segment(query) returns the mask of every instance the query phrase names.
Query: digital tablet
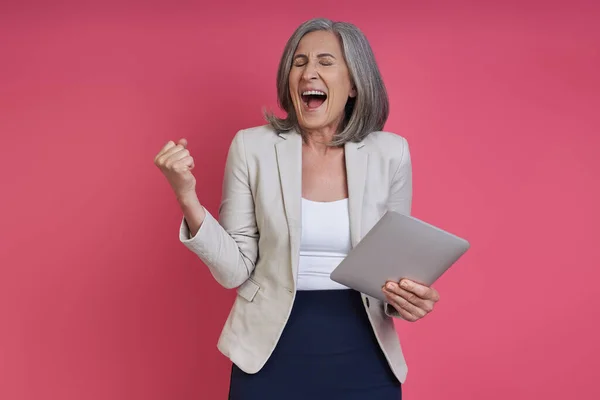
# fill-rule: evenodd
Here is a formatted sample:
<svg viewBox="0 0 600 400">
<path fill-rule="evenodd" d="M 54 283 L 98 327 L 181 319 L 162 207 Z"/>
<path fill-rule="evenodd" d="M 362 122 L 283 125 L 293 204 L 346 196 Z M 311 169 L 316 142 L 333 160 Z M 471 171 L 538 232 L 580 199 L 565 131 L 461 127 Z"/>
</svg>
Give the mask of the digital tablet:
<svg viewBox="0 0 600 400">
<path fill-rule="evenodd" d="M 334 281 L 380 300 L 386 301 L 382 288 L 387 281 L 399 282 L 403 277 L 429 287 L 460 258 L 470 248 L 470 243 L 464 239 L 414 217 L 392 211 L 388 211 L 349 253 L 346 257 L 331 273 L 330 278 Z"/>
</svg>

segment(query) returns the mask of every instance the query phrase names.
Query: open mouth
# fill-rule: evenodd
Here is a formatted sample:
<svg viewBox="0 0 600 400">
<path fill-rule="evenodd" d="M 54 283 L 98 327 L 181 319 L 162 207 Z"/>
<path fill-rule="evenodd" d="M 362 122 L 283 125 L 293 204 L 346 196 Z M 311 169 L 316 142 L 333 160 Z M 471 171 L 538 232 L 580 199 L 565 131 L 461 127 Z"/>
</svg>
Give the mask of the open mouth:
<svg viewBox="0 0 600 400">
<path fill-rule="evenodd" d="M 324 103 L 327 98 L 327 94 L 321 91 L 315 90 L 311 90 L 309 91 L 304 91 L 302 94 L 302 100 L 305 106 L 310 109 L 315 109 L 319 107 Z"/>
</svg>

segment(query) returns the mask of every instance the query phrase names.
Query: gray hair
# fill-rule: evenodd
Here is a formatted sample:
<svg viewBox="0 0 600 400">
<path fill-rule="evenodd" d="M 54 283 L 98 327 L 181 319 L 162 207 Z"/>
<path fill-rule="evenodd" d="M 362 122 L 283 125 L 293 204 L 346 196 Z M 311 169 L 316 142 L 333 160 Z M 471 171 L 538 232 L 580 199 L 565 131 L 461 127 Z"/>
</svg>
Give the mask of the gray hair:
<svg viewBox="0 0 600 400">
<path fill-rule="evenodd" d="M 323 18 L 316 18 L 305 22 L 297 28 L 286 44 L 279 65 L 277 76 L 277 84 L 278 104 L 288 115 L 284 118 L 279 118 L 270 113 L 265 113 L 265 117 L 274 130 L 280 133 L 295 129 L 302 133 L 298 123 L 296 113 L 291 99 L 289 85 L 289 76 L 294 54 L 301 39 L 307 34 L 314 31 L 328 31 L 333 33 L 339 38 L 345 60 L 349 70 L 350 78 L 356 88 L 357 94 L 355 98 L 349 98 L 345 108 L 345 114 L 340 131 L 334 137 L 331 145 L 338 146 L 348 142 L 357 142 L 362 140 L 371 132 L 383 130 L 389 114 L 389 102 L 386 89 L 384 84 L 371 47 L 364 34 L 355 25 L 345 22 L 336 22 Z"/>
</svg>

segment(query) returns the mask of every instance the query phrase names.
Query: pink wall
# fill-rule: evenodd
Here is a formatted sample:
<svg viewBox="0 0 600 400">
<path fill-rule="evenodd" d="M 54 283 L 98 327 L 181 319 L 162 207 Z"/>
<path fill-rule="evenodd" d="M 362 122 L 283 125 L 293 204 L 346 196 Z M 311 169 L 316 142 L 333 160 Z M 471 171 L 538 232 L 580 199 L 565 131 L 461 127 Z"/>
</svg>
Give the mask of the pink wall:
<svg viewBox="0 0 600 400">
<path fill-rule="evenodd" d="M 397 323 L 411 369 L 404 391 L 407 399 L 599 399 L 598 266 L 599 176 L 600 42 L 598 8 L 589 4 L 562 6 L 548 3 L 514 6 L 506 2 L 475 2 L 450 5 L 441 1 L 360 2 L 353 5 L 307 0 L 300 2 L 256 1 L 240 9 L 220 0 L 208 6 L 156 1 L 140 6 L 128 1 L 128 7 L 113 4 L 86 8 L 63 1 L 54 7 L 26 2 L 0 10 L 0 172 L 0 398 L 8 400 L 85 400 L 224 399 L 227 391 L 229 362 L 216 351 L 217 338 L 234 296 L 214 283 L 205 267 L 176 240 L 180 213 L 167 185 L 151 161 L 163 142 L 186 135 L 196 159 L 199 193 L 210 211 L 216 212 L 227 146 L 236 129 L 262 124 L 261 106 L 275 107 L 275 74 L 281 49 L 294 28 L 303 20 L 319 15 L 356 22 L 370 38 L 388 86 L 393 111 L 386 129 L 405 135 L 412 145 L 415 180 L 414 215 L 468 237 L 473 249 L 436 285 L 443 298 L 434 314 L 417 324 Z"/>
</svg>

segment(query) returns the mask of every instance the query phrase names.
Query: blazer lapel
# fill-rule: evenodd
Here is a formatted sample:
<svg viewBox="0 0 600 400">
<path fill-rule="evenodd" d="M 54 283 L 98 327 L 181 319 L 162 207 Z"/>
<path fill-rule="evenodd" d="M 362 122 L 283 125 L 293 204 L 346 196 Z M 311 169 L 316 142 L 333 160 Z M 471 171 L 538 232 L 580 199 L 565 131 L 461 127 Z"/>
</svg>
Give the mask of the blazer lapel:
<svg viewBox="0 0 600 400">
<path fill-rule="evenodd" d="M 345 158 L 347 178 L 349 205 L 350 228 L 352 247 L 356 246 L 361 239 L 361 226 L 363 203 L 365 184 L 367 173 L 367 169 L 368 153 L 360 148 L 364 147 L 364 143 L 358 143 L 350 142 L 345 144 Z"/>
<path fill-rule="evenodd" d="M 293 131 L 288 133 L 283 133 L 278 135 L 284 139 L 275 144 L 281 189 L 289 232 L 291 251 L 291 261 L 293 277 L 297 277 L 297 263 L 299 255 L 299 248 L 301 236 L 301 223 L 302 219 L 301 212 L 302 184 L 302 138 L 300 134 Z"/>
</svg>

